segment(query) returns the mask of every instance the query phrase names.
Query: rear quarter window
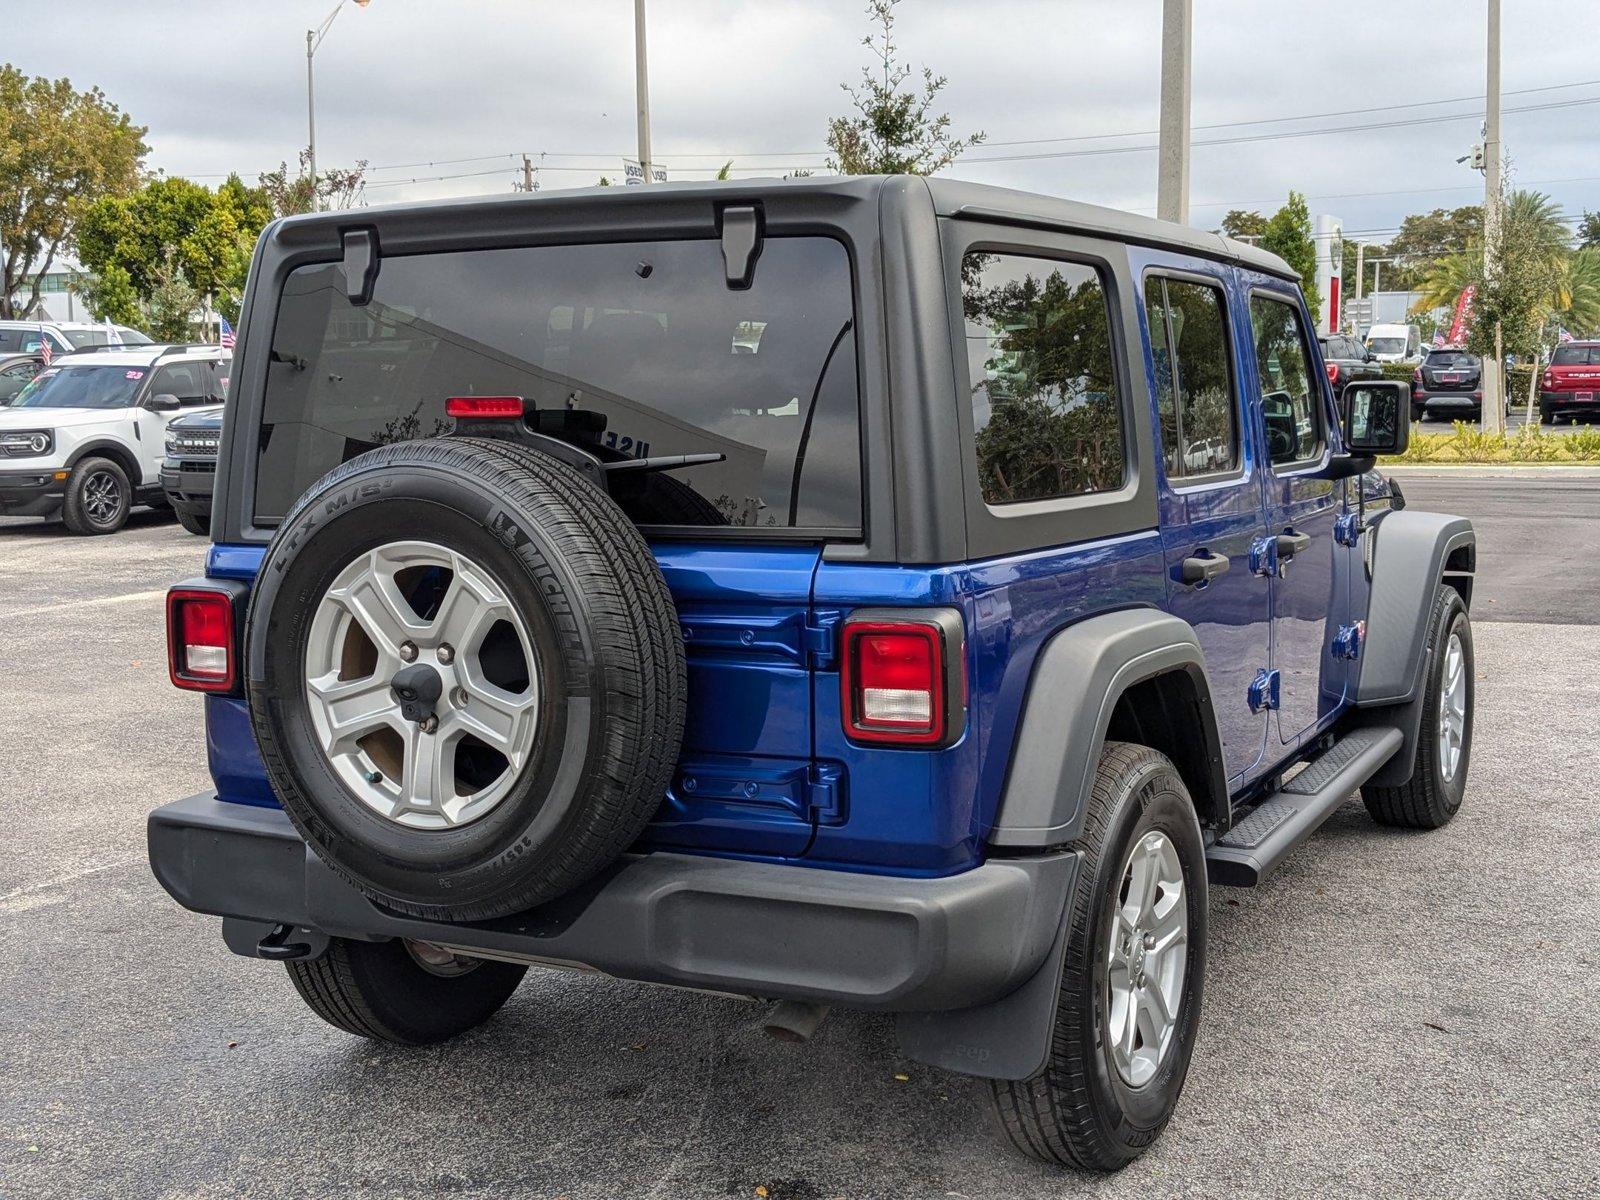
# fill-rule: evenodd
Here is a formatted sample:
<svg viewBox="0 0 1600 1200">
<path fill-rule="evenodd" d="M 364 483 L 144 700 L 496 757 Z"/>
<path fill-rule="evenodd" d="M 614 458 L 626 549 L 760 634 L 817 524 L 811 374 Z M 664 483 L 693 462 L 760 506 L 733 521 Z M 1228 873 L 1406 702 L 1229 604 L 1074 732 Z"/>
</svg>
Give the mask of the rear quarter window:
<svg viewBox="0 0 1600 1200">
<path fill-rule="evenodd" d="M 982 251 L 967 254 L 962 261 L 962 299 L 979 483 L 984 502 L 996 506 L 1113 491 L 1122 487 L 1127 473 L 1124 433 L 1106 289 L 1097 269 L 1084 263 Z"/>
</svg>

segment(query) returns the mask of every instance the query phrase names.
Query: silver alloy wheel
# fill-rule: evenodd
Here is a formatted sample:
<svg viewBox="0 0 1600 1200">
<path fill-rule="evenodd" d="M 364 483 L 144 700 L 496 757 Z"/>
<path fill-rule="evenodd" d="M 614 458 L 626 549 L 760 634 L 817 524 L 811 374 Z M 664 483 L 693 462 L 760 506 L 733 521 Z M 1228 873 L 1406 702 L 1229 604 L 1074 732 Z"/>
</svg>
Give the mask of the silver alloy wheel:
<svg viewBox="0 0 1600 1200">
<path fill-rule="evenodd" d="M 500 583 L 485 569 L 458 552 L 425 541 L 387 543 L 356 558 L 334 580 L 313 614 L 305 658 L 306 699 L 318 742 L 340 781 L 367 807 L 405 827 L 434 830 L 458 827 L 484 816 L 505 798 L 526 763 L 535 741 L 540 690 L 538 665 L 526 626 Z M 396 677 L 405 669 L 413 680 L 420 666 L 437 693 L 426 716 L 405 716 Z"/>
<path fill-rule="evenodd" d="M 1453 781 L 1458 770 L 1464 744 L 1467 709 L 1468 682 L 1466 675 L 1464 648 L 1458 634 L 1452 632 L 1445 654 L 1440 688 L 1437 744 L 1440 773 L 1446 782 Z"/>
<path fill-rule="evenodd" d="M 1187 901 L 1181 860 L 1175 843 L 1160 830 L 1150 830 L 1135 844 L 1124 863 L 1107 952 L 1107 1033 L 1117 1071 L 1128 1086 L 1142 1086 L 1153 1077 L 1172 1048 L 1186 976 L 1188 928 Z"/>
<path fill-rule="evenodd" d="M 83 488 L 84 507 L 91 520 L 100 525 L 108 524 L 114 520 L 121 507 L 122 500 L 120 483 L 110 471 L 96 470 L 86 478 Z"/>
</svg>

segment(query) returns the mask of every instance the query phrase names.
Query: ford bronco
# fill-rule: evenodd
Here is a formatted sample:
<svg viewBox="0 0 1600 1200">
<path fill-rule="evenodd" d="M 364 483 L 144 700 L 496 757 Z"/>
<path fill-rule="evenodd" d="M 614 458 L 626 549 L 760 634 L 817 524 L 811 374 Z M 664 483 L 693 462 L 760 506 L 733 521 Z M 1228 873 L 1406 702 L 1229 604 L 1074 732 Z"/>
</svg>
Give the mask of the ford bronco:
<svg viewBox="0 0 1600 1200">
<path fill-rule="evenodd" d="M 1159 1136 L 1179 1100 L 1201 1016 L 1209 886 L 1261 883 L 1357 789 L 1379 823 L 1439 828 L 1462 804 L 1472 737 L 1474 531 L 1465 519 L 1401 509 L 1372 464 L 1406 445 L 1410 413 L 1405 384 L 1359 380 L 1334 397 L 1295 274 L 1278 257 L 1214 235 L 1075 203 L 951 181 L 894 176 L 612 189 L 326 213 L 273 223 L 255 251 L 222 440 L 206 573 L 168 595 L 171 680 L 204 693 L 212 789 L 152 813 L 148 848 L 156 877 L 183 906 L 218 917 L 235 953 L 281 962 L 309 1008 L 350 1034 L 412 1045 L 447 1038 L 491 1017 L 530 967 L 574 968 L 771 1002 L 769 1028 L 803 1041 L 829 1006 L 892 1012 L 906 1056 L 987 1079 L 1002 1128 L 1020 1150 L 1052 1162 L 1115 1170 Z"/>
</svg>

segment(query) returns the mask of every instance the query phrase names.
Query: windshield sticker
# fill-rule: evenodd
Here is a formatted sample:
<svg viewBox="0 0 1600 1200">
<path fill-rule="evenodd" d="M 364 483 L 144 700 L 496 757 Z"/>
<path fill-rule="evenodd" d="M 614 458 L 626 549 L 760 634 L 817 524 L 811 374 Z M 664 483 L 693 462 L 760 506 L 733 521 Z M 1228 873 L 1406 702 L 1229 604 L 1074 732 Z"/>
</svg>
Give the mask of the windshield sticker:
<svg viewBox="0 0 1600 1200">
<path fill-rule="evenodd" d="M 129 370 L 125 372 L 125 379 L 137 381 L 143 378 L 144 372 L 140 370 Z"/>
</svg>

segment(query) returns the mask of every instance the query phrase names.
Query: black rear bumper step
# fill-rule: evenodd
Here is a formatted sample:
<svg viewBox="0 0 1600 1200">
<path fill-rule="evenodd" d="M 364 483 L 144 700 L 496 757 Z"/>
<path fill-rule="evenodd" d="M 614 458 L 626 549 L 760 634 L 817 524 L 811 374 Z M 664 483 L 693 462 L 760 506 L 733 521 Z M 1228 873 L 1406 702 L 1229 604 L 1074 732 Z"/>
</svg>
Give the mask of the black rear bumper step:
<svg viewBox="0 0 1600 1200">
<path fill-rule="evenodd" d="M 1262 883 L 1298 845 L 1315 832 L 1350 795 L 1392 757 L 1403 741 L 1401 731 L 1388 726 L 1354 729 L 1231 828 L 1207 849 L 1208 877 L 1214 884 L 1249 887 Z"/>
</svg>

